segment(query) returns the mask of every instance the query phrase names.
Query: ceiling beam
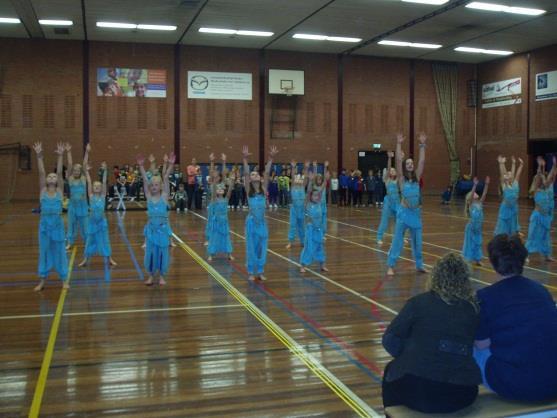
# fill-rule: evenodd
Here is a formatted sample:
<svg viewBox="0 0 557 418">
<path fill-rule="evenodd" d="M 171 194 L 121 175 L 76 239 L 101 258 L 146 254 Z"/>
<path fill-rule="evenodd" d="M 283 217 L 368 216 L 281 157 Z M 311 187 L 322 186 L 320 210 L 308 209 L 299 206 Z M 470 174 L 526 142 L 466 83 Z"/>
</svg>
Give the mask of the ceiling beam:
<svg viewBox="0 0 557 418">
<path fill-rule="evenodd" d="M 400 32 L 416 25 L 424 22 L 449 11 L 470 2 L 470 0 L 454 0 L 454 1 L 421 17 L 415 19 L 397 27 L 382 33 L 362 42 L 355 46 L 342 52 L 342 54 L 349 55 L 362 48 L 379 41 L 396 33 Z"/>
<path fill-rule="evenodd" d="M 205 0 L 201 6 L 199 8 L 188 25 L 185 29 L 180 37 L 176 43 L 176 45 L 180 45 L 183 39 L 187 33 L 191 28 L 203 10 L 206 6 L 208 4 L 209 0 Z"/>
<path fill-rule="evenodd" d="M 313 12 L 280 34 L 272 39 L 272 40 L 262 47 L 261 49 L 265 49 L 291 31 L 295 28 L 309 19 L 330 5 L 336 1 L 337 0 L 330 0 L 325 4 L 317 9 Z"/>
<path fill-rule="evenodd" d="M 88 39 L 87 26 L 86 15 L 85 0 L 81 0 L 82 20 L 83 29 L 84 33 L 84 40 L 87 41 Z"/>
<path fill-rule="evenodd" d="M 43 32 L 38 20 L 35 10 L 30 0 L 10 0 L 12 5 L 23 25 L 27 33 L 30 38 L 45 38 L 44 32 Z"/>
</svg>

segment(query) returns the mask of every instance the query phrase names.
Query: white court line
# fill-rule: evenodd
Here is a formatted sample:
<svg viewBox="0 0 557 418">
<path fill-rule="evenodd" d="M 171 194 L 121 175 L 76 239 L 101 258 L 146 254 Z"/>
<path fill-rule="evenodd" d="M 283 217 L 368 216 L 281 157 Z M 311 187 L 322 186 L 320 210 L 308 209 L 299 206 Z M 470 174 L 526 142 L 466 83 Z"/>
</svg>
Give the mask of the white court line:
<svg viewBox="0 0 557 418">
<path fill-rule="evenodd" d="M 62 313 L 64 314 L 61 316 L 89 316 L 100 315 L 123 314 L 135 313 L 156 312 L 184 311 L 193 310 L 203 310 L 223 308 L 236 308 L 242 306 L 239 304 L 230 304 L 228 305 L 208 305 L 185 307 L 152 308 L 120 310 L 99 311 L 77 312 Z M 55 314 L 34 314 L 31 315 L 0 316 L 0 320 L 25 319 L 40 318 L 53 317 Z"/>
<path fill-rule="evenodd" d="M 358 225 L 347 223 L 333 219 L 328 218 L 328 221 L 364 230 L 368 231 L 377 232 L 375 229 L 362 227 Z M 456 252 L 461 253 L 461 251 L 456 249 L 444 246 L 431 243 L 426 241 L 422 241 L 423 244 L 447 250 Z M 523 268 L 554 276 L 557 276 L 557 273 L 532 267 L 525 265 Z M 385 235 L 392 236 L 392 234 L 385 232 Z M 488 259 L 488 257 L 484 256 L 483 259 Z M 483 235 L 489 235 L 484 232 Z M 548 286 L 552 288 L 552 286 Z"/>
<path fill-rule="evenodd" d="M 325 281 L 346 291 L 357 297 L 382 309 L 394 315 L 398 315 L 398 312 L 354 290 L 319 273 L 310 268 L 306 267 L 305 270 L 311 273 Z M 300 268 L 301 266 L 300 264 L 270 249 L 266 250 L 272 254 Z M 231 230 L 230 229 L 230 233 L 244 240 L 245 240 L 245 237 Z M 189 212 L 198 217 L 202 219 L 207 220 L 207 218 L 194 212 Z M 267 217 L 271 219 L 275 219 L 268 216 Z M 280 220 L 282 222 L 286 222 L 284 221 Z"/>
</svg>

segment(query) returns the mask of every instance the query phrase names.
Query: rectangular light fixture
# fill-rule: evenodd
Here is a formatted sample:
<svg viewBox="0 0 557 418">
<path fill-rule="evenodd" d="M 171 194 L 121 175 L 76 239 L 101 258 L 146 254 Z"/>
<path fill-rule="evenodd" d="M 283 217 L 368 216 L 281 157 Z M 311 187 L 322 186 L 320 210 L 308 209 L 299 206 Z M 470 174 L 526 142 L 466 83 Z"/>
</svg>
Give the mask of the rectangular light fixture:
<svg viewBox="0 0 557 418">
<path fill-rule="evenodd" d="M 228 29 L 222 28 L 211 28 L 201 27 L 198 31 L 202 33 L 222 34 L 233 35 L 249 36 L 266 37 L 274 36 L 274 32 L 263 31 L 241 30 Z"/>
<path fill-rule="evenodd" d="M 16 24 L 21 23 L 20 19 L 16 18 L 12 18 L 0 17 L 0 23 L 11 24 Z"/>
<path fill-rule="evenodd" d="M 111 28 L 132 29 L 136 29 L 138 25 L 129 23 L 109 22 L 96 22 L 96 27 Z"/>
<path fill-rule="evenodd" d="M 414 43 L 410 42 L 398 41 L 383 40 L 378 42 L 378 44 L 383 45 L 395 46 L 408 47 L 418 48 L 433 49 L 437 49 L 442 47 L 442 45 L 435 44 L 421 43 Z"/>
<path fill-rule="evenodd" d="M 156 30 L 169 31 L 173 31 L 177 29 L 177 26 L 167 25 L 158 25 L 142 24 L 138 24 L 136 29 L 145 30 Z"/>
<path fill-rule="evenodd" d="M 411 3 L 415 3 L 433 5 L 442 5 L 448 2 L 450 0 L 402 0 L 400 1 Z"/>
<path fill-rule="evenodd" d="M 546 13 L 546 10 L 539 9 L 520 7 L 509 6 L 500 4 L 487 3 L 483 2 L 471 2 L 464 7 L 469 8 L 487 11 L 500 12 L 506 13 L 527 15 L 536 16 Z"/>
<path fill-rule="evenodd" d="M 69 20 L 55 20 L 41 19 L 37 22 L 42 25 L 59 26 L 71 26 L 73 25 L 73 21 Z"/>
<path fill-rule="evenodd" d="M 515 52 L 512 51 L 496 50 L 483 49 L 479 48 L 465 47 L 458 47 L 453 50 L 460 52 L 475 53 L 494 55 L 511 55 Z"/>
<path fill-rule="evenodd" d="M 295 34 L 291 37 L 298 39 L 314 40 L 325 41 L 342 42 L 355 43 L 361 42 L 363 40 L 360 38 L 346 37 L 335 36 L 331 36 L 312 34 Z"/>
</svg>

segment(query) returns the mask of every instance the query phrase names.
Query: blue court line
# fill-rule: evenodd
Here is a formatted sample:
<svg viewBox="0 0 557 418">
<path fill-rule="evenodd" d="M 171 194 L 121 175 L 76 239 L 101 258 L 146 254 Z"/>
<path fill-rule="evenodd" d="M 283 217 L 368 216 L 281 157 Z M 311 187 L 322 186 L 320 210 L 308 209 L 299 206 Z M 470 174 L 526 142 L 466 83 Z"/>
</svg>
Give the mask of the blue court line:
<svg viewBox="0 0 557 418">
<path fill-rule="evenodd" d="M 125 227 L 121 217 L 117 215 L 118 221 L 118 226 L 120 233 L 122 239 L 126 245 L 130 254 L 132 261 L 141 281 L 144 281 L 144 275 L 142 270 L 137 260 L 133 249 L 126 234 Z"/>
</svg>

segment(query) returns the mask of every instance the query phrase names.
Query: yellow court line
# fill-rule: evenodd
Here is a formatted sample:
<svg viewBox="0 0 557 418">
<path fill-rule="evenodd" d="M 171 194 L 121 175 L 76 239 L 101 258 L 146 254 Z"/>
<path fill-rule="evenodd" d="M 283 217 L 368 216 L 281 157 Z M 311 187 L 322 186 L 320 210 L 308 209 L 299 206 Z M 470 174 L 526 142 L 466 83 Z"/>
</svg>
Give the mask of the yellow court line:
<svg viewBox="0 0 557 418">
<path fill-rule="evenodd" d="M 197 264 L 205 270 L 269 331 L 295 355 L 340 398 L 361 417 L 382 417 L 376 412 L 327 369 L 312 355 L 307 351 L 269 317 L 258 308 L 242 293 L 211 266 L 190 247 L 177 235 L 173 232 L 173 237 L 177 240 L 181 248 L 192 257 Z"/>
<path fill-rule="evenodd" d="M 156 308 L 134 309 L 119 310 L 97 311 L 73 312 L 63 313 L 62 317 L 83 316 L 109 315 L 118 314 L 143 313 L 160 312 L 188 311 L 217 309 L 228 308 L 226 309 L 239 307 L 242 305 L 236 304 L 227 304 L 225 305 L 208 305 L 194 306 L 178 307 Z M 52 317 L 56 314 L 32 314 L 28 315 L 0 316 L 0 320 L 30 319 Z"/>
<path fill-rule="evenodd" d="M 55 315 L 53 320 L 47 345 L 44 355 L 32 402 L 29 413 L 29 418 L 34 418 L 39 416 L 42 400 L 44 393 L 49 370 L 57 337 L 59 326 L 61 321 L 64 304 L 68 289 L 62 287 Z M 76 254 L 77 247 L 74 245 L 71 255 L 68 268 L 68 272 L 67 283 L 69 284 L 71 279 L 71 275 Z"/>
</svg>

